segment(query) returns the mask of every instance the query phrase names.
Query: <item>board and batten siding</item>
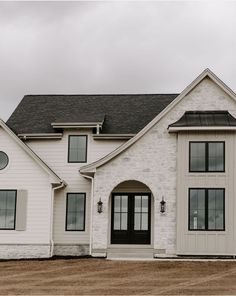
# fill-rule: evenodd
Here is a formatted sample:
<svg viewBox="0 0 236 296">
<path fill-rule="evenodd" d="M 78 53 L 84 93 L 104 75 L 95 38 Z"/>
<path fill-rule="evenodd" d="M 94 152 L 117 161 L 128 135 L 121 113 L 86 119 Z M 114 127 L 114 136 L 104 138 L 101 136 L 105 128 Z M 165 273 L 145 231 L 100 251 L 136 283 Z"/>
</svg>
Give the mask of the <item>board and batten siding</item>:
<svg viewBox="0 0 236 296">
<path fill-rule="evenodd" d="M 233 132 L 199 132 L 179 133 L 178 138 L 178 162 L 177 169 L 178 173 L 177 198 L 177 254 L 194 255 L 236 255 L 236 221 L 235 217 L 236 207 L 235 197 L 236 161 L 235 156 L 236 146 L 236 134 Z M 188 230 L 188 218 L 189 188 L 225 188 L 225 231 L 200 231 Z M 189 141 L 225 141 L 225 172 L 211 173 L 206 172 L 202 173 L 189 172 Z"/>
<path fill-rule="evenodd" d="M 0 189 L 17 190 L 17 201 L 16 224 L 16 230 L 0 230 L 0 256 L 2 259 L 1 248 L 2 245 L 32 245 L 41 244 L 49 246 L 50 240 L 50 214 L 51 192 L 51 187 L 49 175 L 7 134 L 0 126 L 0 151 L 4 151 L 9 156 L 9 163 L 7 167 L 0 171 Z M 18 215 L 26 215 L 25 217 L 21 217 Z"/>
<path fill-rule="evenodd" d="M 89 244 L 90 220 L 90 209 L 91 187 L 91 181 L 80 175 L 79 171 L 80 167 L 86 164 L 86 163 L 68 163 L 68 141 L 69 135 L 88 135 L 87 152 L 87 163 L 91 163 L 105 156 L 126 141 L 122 140 L 94 140 L 91 129 L 71 129 L 63 131 L 63 136 L 61 140 L 28 140 L 27 144 L 59 175 L 62 179 L 66 181 L 67 185 L 65 189 L 56 191 L 54 201 L 54 218 L 53 235 L 54 243 L 63 245 L 64 244 Z M 86 193 L 86 198 L 85 231 L 65 231 L 66 215 L 66 196 L 68 192 L 79 192 Z"/>
</svg>

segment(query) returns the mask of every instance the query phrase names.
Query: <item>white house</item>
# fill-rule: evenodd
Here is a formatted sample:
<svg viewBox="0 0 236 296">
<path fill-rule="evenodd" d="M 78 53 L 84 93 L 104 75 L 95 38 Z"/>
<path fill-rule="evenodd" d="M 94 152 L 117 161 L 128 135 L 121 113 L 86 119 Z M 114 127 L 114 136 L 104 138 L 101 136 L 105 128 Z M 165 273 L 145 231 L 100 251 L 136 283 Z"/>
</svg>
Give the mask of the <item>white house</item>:
<svg viewBox="0 0 236 296">
<path fill-rule="evenodd" d="M 35 258 L 50 257 L 54 255 L 73 256 L 87 255 L 112 258 L 117 257 L 141 257 L 146 258 L 185 255 L 236 256 L 236 181 L 236 94 L 207 68 L 185 89 L 179 94 L 151 95 L 32 95 L 24 97 L 7 122 L 0 121 L 0 258 Z"/>
</svg>

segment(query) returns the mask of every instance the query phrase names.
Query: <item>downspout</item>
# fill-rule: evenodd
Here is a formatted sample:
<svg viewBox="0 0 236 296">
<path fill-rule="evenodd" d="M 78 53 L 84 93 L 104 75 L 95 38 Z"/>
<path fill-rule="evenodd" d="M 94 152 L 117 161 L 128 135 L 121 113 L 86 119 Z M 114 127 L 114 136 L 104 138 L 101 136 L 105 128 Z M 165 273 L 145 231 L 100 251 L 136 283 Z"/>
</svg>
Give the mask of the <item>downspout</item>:
<svg viewBox="0 0 236 296">
<path fill-rule="evenodd" d="M 91 200 L 90 217 L 90 229 L 89 246 L 89 255 L 92 256 L 92 234 L 93 230 L 92 226 L 93 222 L 93 209 L 94 193 L 94 177 L 88 176 L 81 173 L 82 176 L 91 180 Z"/>
<path fill-rule="evenodd" d="M 66 186 L 66 183 L 63 181 L 60 182 L 62 183 L 58 186 L 52 188 L 51 195 L 51 205 L 50 222 L 51 222 L 50 225 L 50 257 L 54 256 L 53 255 L 54 247 L 53 232 L 53 228 L 54 212 L 54 200 L 55 190 L 61 189 L 62 188 Z"/>
</svg>

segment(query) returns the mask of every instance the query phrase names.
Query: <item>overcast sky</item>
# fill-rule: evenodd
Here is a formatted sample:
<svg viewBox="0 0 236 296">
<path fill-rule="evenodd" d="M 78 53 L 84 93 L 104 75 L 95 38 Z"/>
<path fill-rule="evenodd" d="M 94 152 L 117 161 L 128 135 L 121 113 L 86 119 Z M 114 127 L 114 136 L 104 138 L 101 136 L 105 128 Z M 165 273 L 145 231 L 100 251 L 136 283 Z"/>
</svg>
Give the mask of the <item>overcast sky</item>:
<svg viewBox="0 0 236 296">
<path fill-rule="evenodd" d="M 151 2 L 0 2 L 0 117 L 6 121 L 25 94 L 51 94 L 120 93 L 173 93 L 180 92 L 201 72 L 208 67 L 236 92 L 236 2 Z"/>
</svg>

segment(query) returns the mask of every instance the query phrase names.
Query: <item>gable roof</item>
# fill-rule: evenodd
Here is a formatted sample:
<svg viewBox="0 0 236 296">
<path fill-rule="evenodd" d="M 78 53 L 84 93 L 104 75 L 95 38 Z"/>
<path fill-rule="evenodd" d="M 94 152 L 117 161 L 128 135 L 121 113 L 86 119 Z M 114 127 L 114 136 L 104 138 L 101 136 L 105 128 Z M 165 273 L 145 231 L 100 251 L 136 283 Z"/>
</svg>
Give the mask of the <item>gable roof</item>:
<svg viewBox="0 0 236 296">
<path fill-rule="evenodd" d="M 104 157 L 99 160 L 92 163 L 88 165 L 81 167 L 80 172 L 82 174 L 90 174 L 95 172 L 97 168 L 105 164 L 120 154 L 131 146 L 141 138 L 145 134 L 159 121 L 179 103 L 185 96 L 205 78 L 208 77 L 211 79 L 225 92 L 236 102 L 236 94 L 216 76 L 212 71 L 207 68 L 190 84 L 160 113 L 148 124 L 138 133 L 132 138 Z"/>
<path fill-rule="evenodd" d="M 51 178 L 50 182 L 53 184 L 62 184 L 62 182 L 65 186 L 67 184 L 49 167 L 46 163 L 42 161 L 42 159 L 38 156 L 23 142 L 18 138 L 4 122 L 4 121 L 0 119 L 0 127 L 2 127 L 5 131 L 26 153 L 43 169 Z"/>
<path fill-rule="evenodd" d="M 51 123 L 62 122 L 92 122 L 104 120 L 101 133 L 104 134 L 136 134 L 154 118 L 158 114 L 177 97 L 177 94 L 140 94 L 130 95 L 125 95 L 31 95 L 25 96 L 7 121 L 7 125 L 17 134 L 40 134 L 60 132 L 58 129 L 54 129 Z"/>
</svg>

